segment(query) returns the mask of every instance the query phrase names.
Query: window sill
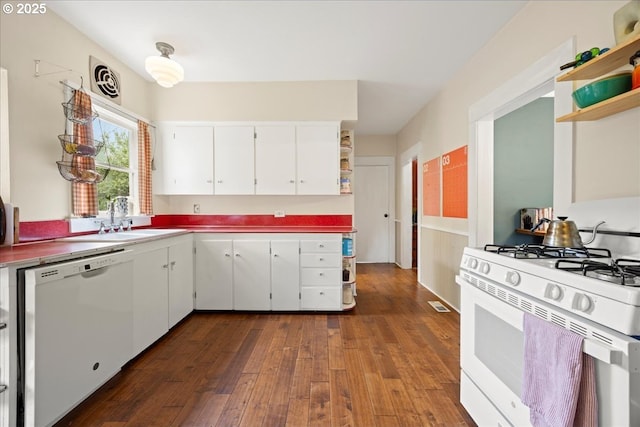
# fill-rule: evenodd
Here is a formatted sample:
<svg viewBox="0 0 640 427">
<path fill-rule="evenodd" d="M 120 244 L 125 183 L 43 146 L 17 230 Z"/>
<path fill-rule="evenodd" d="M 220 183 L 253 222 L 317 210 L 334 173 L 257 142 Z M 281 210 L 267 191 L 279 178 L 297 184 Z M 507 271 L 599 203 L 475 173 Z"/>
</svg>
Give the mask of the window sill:
<svg viewBox="0 0 640 427">
<path fill-rule="evenodd" d="M 73 217 L 69 219 L 69 229 L 70 233 L 87 232 L 99 230 L 101 222 L 105 224 L 105 226 L 109 226 L 110 222 L 110 218 L 108 217 L 99 216 L 97 217 L 85 218 Z M 138 216 L 127 216 L 126 218 L 132 221 L 132 226 L 134 227 L 151 225 L 151 216 L 144 216 L 140 215 Z M 119 224 L 122 219 L 116 216 L 114 219 L 115 226 Z"/>
</svg>

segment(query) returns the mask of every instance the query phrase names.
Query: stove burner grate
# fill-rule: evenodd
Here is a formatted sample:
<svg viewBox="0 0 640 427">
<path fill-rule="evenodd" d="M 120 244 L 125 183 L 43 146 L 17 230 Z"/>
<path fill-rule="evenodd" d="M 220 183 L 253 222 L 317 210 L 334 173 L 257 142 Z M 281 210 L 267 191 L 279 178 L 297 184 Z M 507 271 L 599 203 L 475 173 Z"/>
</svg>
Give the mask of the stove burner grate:
<svg viewBox="0 0 640 427">
<path fill-rule="evenodd" d="M 556 261 L 555 268 L 562 270 L 574 272 L 590 277 L 609 282 L 626 286 L 640 287 L 640 260 L 623 259 L 613 260 L 609 264 L 602 262 L 587 260 L 578 260 L 564 259 Z"/>
<path fill-rule="evenodd" d="M 520 258 L 524 259 L 529 258 L 610 258 L 611 254 L 608 249 L 598 248 L 572 248 L 558 247 L 534 244 L 527 244 L 512 246 L 489 244 L 484 247 L 485 251 L 501 254 L 515 258 Z"/>
</svg>

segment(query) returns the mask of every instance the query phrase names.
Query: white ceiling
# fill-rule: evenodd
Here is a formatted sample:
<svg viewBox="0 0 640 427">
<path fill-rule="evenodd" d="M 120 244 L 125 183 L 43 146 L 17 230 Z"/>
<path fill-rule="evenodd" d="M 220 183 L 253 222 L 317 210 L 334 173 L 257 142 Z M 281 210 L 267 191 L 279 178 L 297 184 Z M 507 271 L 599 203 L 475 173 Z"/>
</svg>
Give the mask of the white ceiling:
<svg viewBox="0 0 640 427">
<path fill-rule="evenodd" d="M 111 1 L 75 1 L 47 1 L 47 6 L 142 76 L 150 80 L 144 69 L 144 58 L 156 54 L 155 41 L 164 41 L 174 46 L 175 54 L 171 56 L 185 68 L 185 81 L 203 82 L 359 80 L 357 134 L 395 134 L 430 100 L 456 71 L 523 7 L 526 1 L 460 1 L 456 0 L 434 1 Z"/>
</svg>

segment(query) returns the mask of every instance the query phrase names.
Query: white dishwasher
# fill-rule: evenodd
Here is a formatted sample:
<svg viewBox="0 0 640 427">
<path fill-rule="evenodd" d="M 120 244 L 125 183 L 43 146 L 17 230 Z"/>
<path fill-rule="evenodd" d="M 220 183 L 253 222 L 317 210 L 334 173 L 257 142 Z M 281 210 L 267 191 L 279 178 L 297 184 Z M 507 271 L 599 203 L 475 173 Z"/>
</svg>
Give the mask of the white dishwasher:
<svg viewBox="0 0 640 427">
<path fill-rule="evenodd" d="M 24 269 L 24 293 L 18 292 L 19 330 L 19 343 L 18 406 L 18 425 L 31 426 L 48 426 L 54 423 L 118 372 L 132 356 L 132 285 L 133 271 L 132 252 L 127 250 Z"/>
</svg>

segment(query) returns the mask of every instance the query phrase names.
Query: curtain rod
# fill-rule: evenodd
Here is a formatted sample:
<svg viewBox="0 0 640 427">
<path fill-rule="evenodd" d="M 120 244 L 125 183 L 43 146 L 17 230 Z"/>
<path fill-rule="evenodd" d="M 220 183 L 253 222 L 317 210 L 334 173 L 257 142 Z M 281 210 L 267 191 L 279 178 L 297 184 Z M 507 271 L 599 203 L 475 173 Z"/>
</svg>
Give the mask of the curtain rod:
<svg viewBox="0 0 640 427">
<path fill-rule="evenodd" d="M 95 103 L 101 107 L 124 116 L 133 121 L 137 121 L 139 120 L 147 123 L 149 127 L 156 128 L 151 122 L 151 121 L 135 113 L 129 111 L 116 104 L 109 100 L 103 98 L 89 91 L 88 94 Z M 77 85 L 76 83 L 65 80 L 59 83 L 72 90 L 84 89 L 82 85 Z"/>
</svg>

